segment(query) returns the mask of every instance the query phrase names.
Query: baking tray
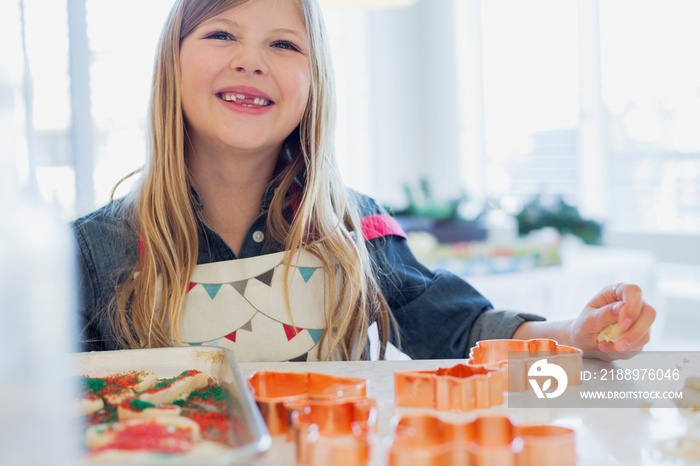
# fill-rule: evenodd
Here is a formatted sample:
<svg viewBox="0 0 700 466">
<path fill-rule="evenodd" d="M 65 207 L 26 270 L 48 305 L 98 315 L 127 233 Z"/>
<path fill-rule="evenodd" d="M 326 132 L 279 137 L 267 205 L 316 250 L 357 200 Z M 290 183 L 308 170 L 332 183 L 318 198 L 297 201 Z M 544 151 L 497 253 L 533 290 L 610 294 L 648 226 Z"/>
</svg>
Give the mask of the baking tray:
<svg viewBox="0 0 700 466">
<path fill-rule="evenodd" d="M 269 433 L 232 351 L 224 348 L 199 346 L 195 347 L 184 347 L 79 353 L 72 355 L 75 375 L 85 375 L 93 377 L 103 377 L 120 372 L 137 369 L 152 370 L 158 378 L 174 377 L 186 370 L 195 369 L 205 373 L 223 385 L 231 394 L 233 401 L 229 406 L 230 414 L 243 419 L 235 435 L 238 443 L 237 447 L 218 450 L 214 453 L 193 456 L 183 455 L 165 455 L 154 453 L 136 453 L 129 456 L 128 464 L 161 465 L 179 465 L 216 466 L 248 463 L 257 455 L 267 450 L 271 444 L 271 437 Z M 98 460 L 87 457 L 86 461 L 88 465 L 106 463 L 104 457 Z M 122 455 L 115 462 L 123 463 L 125 459 Z"/>
</svg>

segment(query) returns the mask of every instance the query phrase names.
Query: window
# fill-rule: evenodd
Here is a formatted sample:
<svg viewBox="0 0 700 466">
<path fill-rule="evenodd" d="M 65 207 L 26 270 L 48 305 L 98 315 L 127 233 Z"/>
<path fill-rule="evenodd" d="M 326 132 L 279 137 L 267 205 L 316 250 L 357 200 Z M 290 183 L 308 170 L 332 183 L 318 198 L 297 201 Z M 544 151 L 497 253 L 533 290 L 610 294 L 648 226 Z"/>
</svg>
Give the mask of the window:
<svg viewBox="0 0 700 466">
<path fill-rule="evenodd" d="M 337 148 L 340 168 L 349 186 L 373 195 L 384 205 L 399 206 L 406 201 L 403 185 L 416 183 L 424 174 L 445 197 L 465 191 L 475 200 L 494 198 L 521 204 L 537 193 L 561 195 L 613 229 L 700 232 L 700 66 L 700 31 L 692 21 L 700 16 L 700 4 L 694 0 L 671 0 L 666 2 L 547 0 L 492 0 L 486 1 L 430 0 L 403 9 L 376 11 L 324 6 L 337 79 L 338 103 Z M 118 179 L 140 166 L 145 158 L 147 111 L 153 57 L 157 36 L 173 0 L 127 1 L 108 5 L 99 0 L 19 0 L 1 5 L 4 44 L 21 44 L 21 25 L 25 27 L 26 66 L 21 46 L 8 47 L 0 62 L 0 84 L 13 96 L 12 105 L 0 103 L 1 110 L 12 113 L 18 132 L 2 134 L 16 142 L 26 173 L 35 175 L 42 195 L 61 206 L 69 219 L 105 202 Z M 24 23 L 20 22 L 20 4 L 24 6 Z M 25 128 L 28 138 L 17 137 Z"/>
<path fill-rule="evenodd" d="M 700 14 L 700 4 L 691 0 L 677 0 L 666 2 L 638 2 L 626 0 L 600 2 L 602 90 L 607 122 L 607 147 L 610 159 L 612 212 L 611 226 L 623 229 L 699 232 L 700 226 L 700 59 L 700 31 L 696 25 Z"/>
<path fill-rule="evenodd" d="M 107 201 L 114 186 L 124 176 L 143 165 L 146 157 L 147 130 L 147 116 L 154 56 L 160 30 L 174 0 L 124 0 L 116 4 L 107 5 L 102 0 L 87 0 L 87 37 L 91 56 L 90 71 L 90 93 L 93 127 L 95 205 L 101 205 Z"/>
<path fill-rule="evenodd" d="M 485 145 L 487 157 L 486 181 L 488 195 L 500 198 L 507 194 L 523 200 L 540 193 L 560 194 L 573 201 L 578 199 L 577 165 L 578 161 L 579 75 L 577 4 L 575 0 L 544 0 L 521 2 L 496 0 L 481 3 Z"/>
<path fill-rule="evenodd" d="M 463 156 L 481 172 L 484 182 L 465 174 L 464 181 L 484 196 L 523 202 L 539 193 L 561 195 L 614 230 L 700 232 L 700 109 L 700 62 L 691 57 L 700 56 L 700 33 L 694 23 L 700 12 L 700 5 L 691 0 L 664 2 L 642 2 L 623 0 L 599 2 L 494 0 L 486 2 L 456 2 L 456 27 L 461 36 L 459 52 L 462 101 Z M 474 127 L 485 135 L 482 143 L 474 133 Z"/>
</svg>

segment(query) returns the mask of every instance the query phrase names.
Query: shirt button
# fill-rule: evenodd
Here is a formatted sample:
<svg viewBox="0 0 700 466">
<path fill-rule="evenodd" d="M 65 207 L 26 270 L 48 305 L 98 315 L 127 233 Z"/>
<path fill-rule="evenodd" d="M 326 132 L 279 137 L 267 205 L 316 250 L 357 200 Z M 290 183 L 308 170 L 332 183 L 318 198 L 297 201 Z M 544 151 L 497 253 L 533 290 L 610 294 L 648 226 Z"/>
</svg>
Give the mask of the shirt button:
<svg viewBox="0 0 700 466">
<path fill-rule="evenodd" d="M 255 242 L 258 243 L 262 242 L 264 238 L 264 236 L 263 232 L 258 230 L 253 233 L 252 237 Z"/>
</svg>

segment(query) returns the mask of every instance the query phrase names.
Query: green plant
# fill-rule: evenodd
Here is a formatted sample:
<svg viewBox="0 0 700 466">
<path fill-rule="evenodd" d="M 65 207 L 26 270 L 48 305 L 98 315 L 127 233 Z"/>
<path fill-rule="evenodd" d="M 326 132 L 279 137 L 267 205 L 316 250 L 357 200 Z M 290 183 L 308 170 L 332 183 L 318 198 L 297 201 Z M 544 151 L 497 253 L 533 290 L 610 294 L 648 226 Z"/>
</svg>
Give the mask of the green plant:
<svg viewBox="0 0 700 466">
<path fill-rule="evenodd" d="M 541 196 L 537 196 L 523 207 L 520 213 L 516 216 L 520 234 L 524 235 L 531 231 L 546 227 L 552 227 L 556 229 L 562 234 L 572 234 L 580 238 L 587 244 L 601 244 L 602 234 L 602 224 L 595 221 L 582 218 L 577 208 L 568 204 L 559 196 L 553 203 L 544 203 Z"/>
<path fill-rule="evenodd" d="M 459 205 L 466 200 L 466 194 L 457 198 L 442 202 L 435 201 L 431 190 L 429 181 L 423 177 L 419 183 L 419 188 L 417 192 L 406 182 L 403 186 L 408 202 L 408 206 L 403 209 L 392 209 L 393 214 L 399 216 L 410 216 L 430 219 L 439 222 L 454 220 L 460 220 L 458 213 Z"/>
</svg>

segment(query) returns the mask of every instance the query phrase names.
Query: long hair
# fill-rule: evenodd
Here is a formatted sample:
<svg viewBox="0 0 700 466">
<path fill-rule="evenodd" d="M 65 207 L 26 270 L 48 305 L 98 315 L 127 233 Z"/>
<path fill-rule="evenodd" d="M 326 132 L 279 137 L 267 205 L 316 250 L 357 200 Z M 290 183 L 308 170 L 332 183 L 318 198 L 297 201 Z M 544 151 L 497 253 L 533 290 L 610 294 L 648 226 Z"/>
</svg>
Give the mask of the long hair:
<svg viewBox="0 0 700 466">
<path fill-rule="evenodd" d="M 278 185 L 268 211 L 266 238 L 286 247 L 285 274 L 288 274 L 296 253 L 304 249 L 319 258 L 328 279 L 326 316 L 327 326 L 319 342 L 319 356 L 326 358 L 359 359 L 367 357 L 367 332 L 370 322 L 376 321 L 379 328 L 381 358 L 383 358 L 393 321 L 393 317 L 374 277 L 371 261 L 363 239 L 357 208 L 347 194 L 336 167 L 333 144 L 334 136 L 335 100 L 331 61 L 321 11 L 315 0 L 280 0 L 296 2 L 306 26 L 310 48 L 311 87 L 308 102 L 300 124 L 288 138 L 286 145 L 292 155 L 291 160 L 270 182 Z M 197 263 L 198 246 L 197 225 L 191 197 L 191 182 L 187 164 L 187 130 L 182 112 L 179 60 L 181 42 L 203 22 L 229 9 L 252 0 L 178 0 L 172 8 L 160 37 L 155 61 L 150 109 L 150 157 L 138 184 L 128 198 L 135 226 L 141 237 L 141 255 L 128 278 L 119 288 L 109 309 L 110 324 L 118 346 L 130 348 L 159 347 L 181 344 L 179 333 L 181 312 L 191 275 Z M 288 194 L 296 180 L 302 180 L 303 188 L 295 216 L 290 223 L 283 214 L 292 202 Z"/>
</svg>

